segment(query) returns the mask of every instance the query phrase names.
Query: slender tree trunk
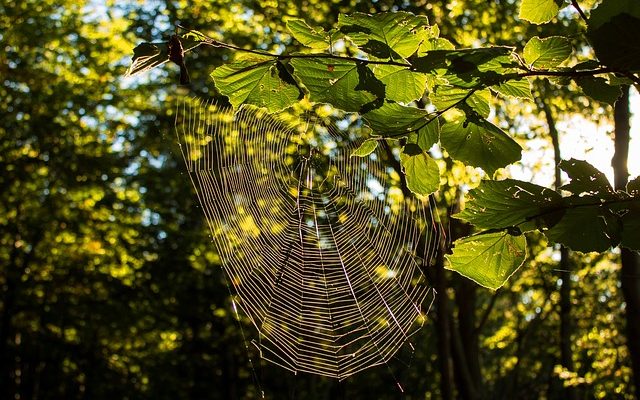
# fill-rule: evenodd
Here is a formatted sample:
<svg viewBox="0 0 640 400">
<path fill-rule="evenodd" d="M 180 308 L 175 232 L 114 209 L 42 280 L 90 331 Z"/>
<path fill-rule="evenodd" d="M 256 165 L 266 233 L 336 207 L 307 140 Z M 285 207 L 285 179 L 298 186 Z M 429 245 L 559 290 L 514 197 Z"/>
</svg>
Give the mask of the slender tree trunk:
<svg viewBox="0 0 640 400">
<path fill-rule="evenodd" d="M 483 385 L 480 360 L 480 356 L 478 337 L 478 332 L 476 328 L 477 321 L 476 314 L 477 284 L 468 279 L 464 278 L 460 281 L 456 291 L 456 301 L 458 309 L 458 327 L 462 345 L 466 361 L 466 367 L 469 371 L 470 378 L 477 393 L 481 392 Z"/>
<path fill-rule="evenodd" d="M 451 320 L 449 300 L 447 292 L 448 284 L 445 273 L 444 264 L 444 247 L 442 244 L 436 255 L 434 287 L 436 291 L 436 295 L 437 317 L 436 324 L 438 343 L 438 361 L 440 373 L 440 383 L 441 399 L 446 400 L 452 400 L 454 396 L 453 369 L 453 363 L 451 351 L 451 341 L 450 328 Z"/>
<path fill-rule="evenodd" d="M 638 253 L 625 248 L 621 248 L 621 283 L 624 299 L 626 304 L 627 342 L 631 359 L 636 398 L 640 398 L 640 278 L 640 263 Z M 623 93 L 616 103 L 614 109 L 615 133 L 615 151 L 612 161 L 614 172 L 614 183 L 616 190 L 624 190 L 628 181 L 628 169 L 627 165 L 628 157 L 630 134 L 629 87 L 623 87 Z"/>
<path fill-rule="evenodd" d="M 560 350 L 561 354 L 560 361 L 562 366 L 570 371 L 574 371 L 573 354 L 571 338 L 572 334 L 571 307 L 572 309 L 571 296 L 571 263 L 569 250 L 560 244 L 560 259 L 558 265 L 561 280 L 560 295 Z M 560 150 L 559 137 L 551 107 L 544 100 L 544 96 L 541 96 L 540 103 L 544 112 L 552 142 L 554 153 L 555 170 L 554 185 L 556 189 L 560 188 L 562 185 L 561 171 L 558 165 L 562 161 Z M 578 397 L 575 387 L 565 387 L 565 397 L 569 400 L 576 400 Z"/>
</svg>

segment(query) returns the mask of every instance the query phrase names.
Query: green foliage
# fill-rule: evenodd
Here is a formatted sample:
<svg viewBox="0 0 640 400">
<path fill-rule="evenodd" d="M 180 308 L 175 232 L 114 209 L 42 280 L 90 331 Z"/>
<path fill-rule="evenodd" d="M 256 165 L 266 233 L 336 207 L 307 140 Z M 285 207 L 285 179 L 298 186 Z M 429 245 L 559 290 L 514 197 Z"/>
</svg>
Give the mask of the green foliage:
<svg viewBox="0 0 640 400">
<path fill-rule="evenodd" d="M 378 145 L 378 141 L 374 139 L 367 139 L 351 154 L 352 158 L 354 156 L 361 157 L 365 157 L 372 153 L 376 149 Z"/>
<path fill-rule="evenodd" d="M 405 12 L 339 14 L 337 29 L 329 31 L 311 26 L 301 18 L 287 19 L 287 29 L 301 44 L 317 51 L 331 47 L 331 53 L 286 53 L 279 55 L 255 50 L 247 57 L 215 69 L 211 75 L 220 94 L 227 96 L 235 108 L 246 103 L 276 111 L 293 106 L 305 93 L 310 102 L 325 103 L 348 112 L 358 112 L 376 136 L 406 140 L 400 158 L 408 189 L 420 195 L 427 195 L 437 190 L 440 182 L 439 168 L 427 151 L 438 142 L 449 157 L 467 165 L 481 168 L 489 174 L 520 159 L 522 148 L 508 134 L 488 119 L 491 114 L 491 90 L 503 96 L 521 99 L 533 99 L 529 76 L 549 74 L 567 82 L 573 78 L 587 96 L 613 105 L 619 94 L 620 76 L 601 77 L 598 61 L 591 60 L 569 67 L 558 67 L 572 55 L 572 46 L 565 36 L 530 37 L 519 56 L 508 46 L 455 49 L 452 43 L 440 37 L 440 29 L 424 17 Z M 636 227 L 635 208 L 629 194 L 614 193 L 600 175 L 585 165 L 574 160 L 561 164 L 573 181 L 563 189 L 573 193 L 563 198 L 559 193 L 532 184 L 510 180 L 485 182 L 470 194 L 473 199 L 458 217 L 490 232 L 507 230 L 502 240 L 509 244 L 508 235 L 539 229 L 551 240 L 581 251 L 602 251 L 617 244 L 636 245 L 629 232 Z M 628 37 L 639 24 L 622 24 L 620 18 L 637 18 L 638 6 L 628 0 L 618 3 L 606 2 L 594 11 L 589 21 L 589 36 L 600 59 L 609 66 L 626 70 L 625 80 L 634 69 L 635 48 L 612 46 L 614 29 Z M 523 0 L 520 5 L 520 18 L 538 24 L 548 22 L 556 16 L 563 2 L 554 0 Z M 355 46 L 356 56 L 334 53 L 333 44 L 343 38 L 348 46 Z M 367 156 L 377 147 L 377 140 L 366 140 L 352 156 Z M 597 232 L 577 228 L 581 221 L 593 224 Z M 197 37 L 202 41 L 239 51 L 237 47 Z M 414 101 L 430 101 L 431 111 L 415 106 Z M 501 270 L 492 287 L 509 275 Z M 142 58 L 142 48 L 133 57 Z M 575 194 L 577 188 L 585 190 Z"/>
<path fill-rule="evenodd" d="M 372 15 L 359 13 L 348 15 L 339 15 L 338 26 L 340 31 L 344 34 L 363 51 L 372 56 L 381 59 L 400 60 L 413 55 L 424 40 L 428 37 L 429 27 L 427 18 L 422 16 L 416 16 L 410 13 L 401 12 L 381 13 Z"/>
<path fill-rule="evenodd" d="M 441 143 L 453 159 L 459 160 L 466 164 L 482 168 L 492 175 L 496 170 L 520 159 L 521 155 L 521 147 L 503 131 L 498 127 L 480 116 L 468 107 L 463 113 L 458 112 L 454 115 L 448 115 L 446 123 L 442 126 L 440 135 Z"/>
<path fill-rule="evenodd" d="M 363 63 L 344 60 L 335 60 L 320 58 L 298 58 L 290 61 L 295 70 L 295 74 L 309 91 L 310 100 L 321 103 L 328 103 L 346 111 L 364 111 L 363 107 L 384 96 L 384 86 L 373 74 L 367 65 Z"/>
<path fill-rule="evenodd" d="M 476 189 L 470 191 L 468 207 L 456 217 L 473 224 L 480 229 L 494 230 L 515 229 L 519 232 L 526 232 L 536 229 L 542 231 L 552 242 L 561 243 L 574 250 L 583 252 L 602 251 L 621 244 L 635 250 L 640 250 L 635 229 L 640 221 L 640 198 L 627 192 L 615 192 L 603 174 L 586 162 L 572 159 L 561 163 L 560 167 L 570 176 L 571 182 L 560 189 L 571 192 L 570 196 L 563 196 L 551 190 L 534 184 L 509 179 L 501 181 L 485 181 Z"/>
<path fill-rule="evenodd" d="M 542 24 L 550 21 L 558 14 L 559 8 L 559 4 L 563 4 L 563 0 L 522 0 L 519 13 L 519 18 L 535 24 Z"/>
<path fill-rule="evenodd" d="M 407 188 L 416 194 L 426 196 L 436 191 L 439 186 L 440 180 L 440 172 L 437 163 L 419 146 L 409 142 L 403 149 L 400 155 L 400 159 L 406 178 L 407 184 Z"/>
<path fill-rule="evenodd" d="M 564 37 L 557 36 L 541 39 L 535 35 L 529 41 L 524 48 L 523 56 L 527 64 L 532 68 L 549 68 L 556 67 L 571 55 L 572 49 L 569 40 Z"/>
<path fill-rule="evenodd" d="M 242 60 L 227 47 L 204 47 L 211 39 L 191 31 L 181 37 L 187 51 L 189 34 L 201 47 L 184 55 L 192 76 L 192 86 L 175 90 L 173 71 L 161 41 L 174 33 L 172 23 L 205 28 L 210 36 L 246 48 L 279 52 L 284 44 L 291 53 L 306 50 L 290 40 L 282 15 L 304 18 L 318 35 L 306 44 L 317 50 L 345 35 L 331 29 L 339 12 L 375 13 L 394 8 L 429 14 L 428 36 L 404 65 L 367 64 L 375 77 L 385 85 L 385 99 L 421 109 L 436 86 L 489 88 L 505 96 L 530 97 L 529 78 L 512 79 L 513 69 L 498 69 L 497 85 L 486 77 L 469 84 L 445 61 L 438 70 L 414 71 L 413 65 L 430 50 L 448 51 L 493 43 L 522 48 L 533 35 L 570 37 L 579 58 L 591 57 L 581 34 L 584 26 L 575 13 L 560 13 L 555 22 L 538 27 L 516 21 L 520 1 L 484 1 L 430 2 L 428 8 L 413 2 L 240 1 L 230 2 L 193 0 L 188 7 L 177 7 L 175 2 L 107 2 L 106 12 L 97 12 L 80 1 L 29 1 L 0 3 L 0 38 L 3 47 L 0 134 L 0 294 L 1 330 L 0 397 L 52 399 L 206 399 L 255 398 L 287 398 L 295 387 L 297 397 L 313 399 L 344 391 L 344 398 L 398 398 L 387 368 L 369 369 L 340 387 L 332 380 L 300 374 L 294 377 L 264 362 L 243 335 L 252 330 L 242 313 L 238 322 L 202 217 L 183 173 L 180 149 L 171 146 L 174 97 L 194 94 L 217 96 L 208 76 L 213 68 Z M 412 336 L 411 367 L 396 374 L 408 398 L 442 397 L 436 328 L 442 314 L 450 319 L 446 329 L 467 348 L 479 347 L 482 364 L 481 398 L 566 398 L 565 385 L 579 390 L 579 398 L 633 398 L 630 356 L 626 344 L 619 253 L 571 255 L 572 339 L 574 371 L 561 367 L 558 331 L 561 325 L 558 264 L 542 233 L 528 232 L 529 255 L 523 268 L 496 293 L 471 287 L 460 279 L 451 279 L 438 298 L 450 297 L 449 308 L 433 307 L 425 329 Z M 598 70 L 599 62 L 535 72 L 560 72 L 541 96 L 557 107 L 559 120 L 581 116 L 606 121 L 609 111 L 566 85 L 574 79 L 586 95 L 597 98 L 606 83 L 610 101 L 620 85 L 633 82 L 620 74 L 596 75 L 595 92 L 571 71 Z M 510 131 L 544 137 L 544 122 L 538 120 L 535 104 L 501 99 L 488 101 L 496 107 L 491 122 Z M 624 22 L 606 26 L 598 53 L 624 50 L 609 57 L 620 64 L 634 57 L 636 25 Z M 454 189 L 480 179 L 444 155 L 440 191 L 436 196 L 444 209 L 456 206 Z M 608 205 L 622 220 L 622 245 L 638 249 L 639 233 L 637 200 Z M 406 133 L 407 142 L 426 150 L 439 140 L 439 131 L 449 114 L 440 116 L 416 132 Z M 122 78 L 122 60 L 138 42 L 154 43 L 137 49 L 130 73 L 141 78 Z M 474 329 L 465 329 L 462 303 L 475 300 Z M 603 0 L 601 7 L 612 9 L 638 4 L 632 1 Z M 626 192 L 636 200 L 640 194 L 640 178 L 629 182 Z M 469 385 L 454 387 L 454 398 L 472 394 Z M 595 231 L 600 223 L 580 218 L 578 226 Z M 364 56 L 347 41 L 347 52 L 333 54 Z M 141 73 L 159 65 L 168 69 L 141 77 Z M 458 372 L 473 364 L 473 357 L 455 367 Z M 305 32 L 290 33 L 303 44 Z M 478 342 L 468 342 L 464 334 L 471 332 Z M 504 240 L 521 240 L 522 236 L 505 236 Z M 307 30 L 301 21 L 293 30 Z M 441 110 L 428 108 L 433 117 Z M 601 31 L 589 27 L 590 36 Z M 594 1 L 578 1 L 585 7 Z"/>
<path fill-rule="evenodd" d="M 339 32 L 333 30 L 328 32 L 325 31 L 321 28 L 310 27 L 304 19 L 296 18 L 287 19 L 286 25 L 293 37 L 305 46 L 320 50 L 323 50 L 328 48 L 342 36 Z"/>
<path fill-rule="evenodd" d="M 526 239 L 523 234 L 515 236 L 506 231 L 481 234 L 467 237 L 457 240 L 454 245 L 454 254 L 445 256 L 449 262 L 447 268 L 453 270 L 485 287 L 495 290 L 501 287 L 518 269 L 524 262 L 527 255 Z"/>
<path fill-rule="evenodd" d="M 385 95 L 388 100 L 399 102 L 408 103 L 420 99 L 424 93 L 429 75 L 414 72 L 405 67 L 392 65 L 377 65 L 373 67 L 374 74 L 385 86 Z"/>
<path fill-rule="evenodd" d="M 470 223 L 480 229 L 500 229 L 510 227 L 517 227 L 520 231 L 525 232 L 537 229 L 541 226 L 546 226 L 554 224 L 552 211 L 561 203 L 561 195 L 554 191 L 531 183 L 510 179 L 500 181 L 483 181 L 478 188 L 470 190 L 467 197 L 468 202 L 464 210 L 455 217 Z M 540 216 L 535 218 L 531 216 Z"/>
<path fill-rule="evenodd" d="M 231 103 L 235 108 L 245 103 L 267 108 L 271 112 L 279 111 L 290 106 L 304 95 L 285 65 L 278 60 L 268 59 L 263 58 L 242 60 L 216 68 L 211 74 L 221 93 L 229 97 Z"/>
</svg>

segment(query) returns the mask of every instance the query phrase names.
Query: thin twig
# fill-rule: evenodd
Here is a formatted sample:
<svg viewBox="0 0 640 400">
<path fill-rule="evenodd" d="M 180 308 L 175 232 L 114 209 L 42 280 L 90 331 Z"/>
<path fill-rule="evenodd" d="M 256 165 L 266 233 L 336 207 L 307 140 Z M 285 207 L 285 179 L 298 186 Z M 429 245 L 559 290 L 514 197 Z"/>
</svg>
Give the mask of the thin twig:
<svg viewBox="0 0 640 400">
<path fill-rule="evenodd" d="M 571 2 L 572 6 L 576 9 L 580 16 L 584 21 L 586 23 L 588 23 L 588 21 L 587 17 L 584 12 L 579 5 L 577 1 L 578 0 L 571 0 Z"/>
</svg>

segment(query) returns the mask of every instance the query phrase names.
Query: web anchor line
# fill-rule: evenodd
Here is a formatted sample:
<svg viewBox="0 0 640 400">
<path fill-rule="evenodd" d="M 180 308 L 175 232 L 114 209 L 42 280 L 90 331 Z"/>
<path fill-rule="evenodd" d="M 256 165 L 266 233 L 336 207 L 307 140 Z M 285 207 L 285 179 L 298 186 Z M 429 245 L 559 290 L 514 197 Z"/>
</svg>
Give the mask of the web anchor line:
<svg viewBox="0 0 640 400">
<path fill-rule="evenodd" d="M 439 233 L 431 200 L 405 196 L 396 181 L 391 180 L 383 157 L 375 152 L 367 157 L 350 156 L 364 140 L 359 124 L 344 124 L 344 116 L 337 113 L 321 117 L 312 112 L 300 117 L 285 113 L 269 114 L 263 110 L 245 106 L 234 112 L 210 102 L 188 99 L 177 110 L 184 118 L 176 118 L 176 131 L 189 175 L 222 263 L 234 301 L 252 322 L 259 334 L 259 341 L 250 341 L 259 348 L 261 358 L 296 373 L 302 372 L 343 379 L 371 367 L 386 363 L 401 392 L 402 387 L 388 364 L 398 351 L 425 322 L 424 300 L 434 292 L 426 283 L 422 269 L 434 255 Z"/>
</svg>

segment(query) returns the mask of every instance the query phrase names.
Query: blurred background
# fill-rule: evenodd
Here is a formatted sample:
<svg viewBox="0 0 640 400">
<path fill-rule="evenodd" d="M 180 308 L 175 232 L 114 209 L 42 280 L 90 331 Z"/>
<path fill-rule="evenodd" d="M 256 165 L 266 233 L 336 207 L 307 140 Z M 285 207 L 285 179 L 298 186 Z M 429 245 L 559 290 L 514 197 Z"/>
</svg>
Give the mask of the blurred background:
<svg viewBox="0 0 640 400">
<path fill-rule="evenodd" d="M 188 87 L 178 86 L 178 66 L 167 64 L 140 77 L 124 78 L 134 46 L 141 42 L 168 40 L 178 23 L 237 46 L 280 52 L 298 47 L 285 30 L 285 17 L 299 17 L 326 28 L 334 26 L 339 13 L 406 10 L 427 16 L 455 46 L 466 47 L 494 44 L 522 47 L 531 36 L 569 35 L 577 54 L 570 64 L 591 56 L 580 30 L 585 26 L 569 8 L 550 24 L 535 27 L 517 19 L 518 0 L 348 1 L 88 1 L 0 1 L 0 7 L 0 249 L 0 399 L 250 399 L 264 397 L 269 399 L 592 398 L 635 398 L 626 331 L 625 303 L 621 292 L 620 251 L 583 255 L 549 247 L 542 237 L 530 236 L 530 259 L 503 288 L 494 293 L 449 271 L 437 270 L 431 276 L 440 294 L 423 329 L 411 339 L 416 351 L 404 349 L 390 365 L 374 368 L 341 382 L 303 374 L 294 375 L 261 360 L 252 340 L 256 333 L 246 317 L 233 314 L 229 289 L 177 146 L 173 128 L 175 99 L 195 95 L 207 98 L 217 95 L 209 74 L 213 68 L 234 58 L 229 50 L 203 47 L 185 55 L 192 82 Z M 555 155 L 586 159 L 613 177 L 613 107 L 586 98 L 573 83 L 536 81 L 533 86 L 537 101 L 495 100 L 493 116 L 526 150 L 523 162 L 500 173 L 553 187 Z M 461 206 L 461 195 L 480 180 L 482 173 L 445 158 L 440 161 L 447 172 L 437 201 L 450 241 L 469 232 L 469 227 L 446 217 Z M 640 172 L 639 138 L 632 123 L 630 167 L 632 177 Z M 584 0 L 581 4 L 588 11 L 595 1 Z M 559 133 L 554 142 L 551 127 Z M 638 104 L 632 89 L 631 103 Z"/>
</svg>

